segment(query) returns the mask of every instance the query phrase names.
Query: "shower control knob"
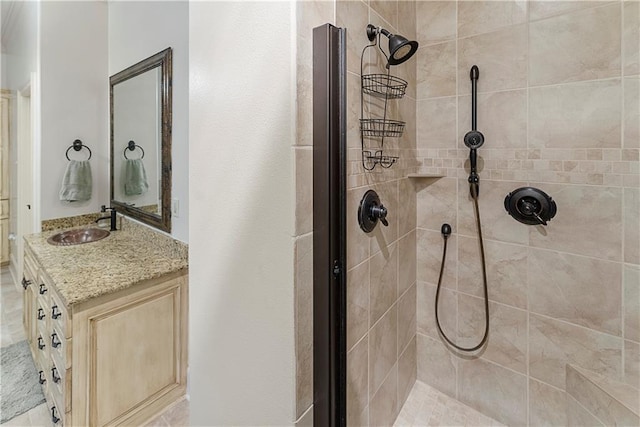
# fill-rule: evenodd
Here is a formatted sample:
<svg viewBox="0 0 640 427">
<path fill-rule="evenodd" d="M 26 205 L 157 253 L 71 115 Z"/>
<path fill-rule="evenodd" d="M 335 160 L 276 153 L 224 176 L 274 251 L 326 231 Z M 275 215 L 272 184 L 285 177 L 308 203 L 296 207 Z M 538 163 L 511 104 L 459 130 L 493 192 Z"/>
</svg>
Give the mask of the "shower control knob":
<svg viewBox="0 0 640 427">
<path fill-rule="evenodd" d="M 387 213 L 387 209 L 382 205 L 376 206 L 378 205 L 375 205 L 371 207 L 370 215 L 374 218 L 377 218 L 384 226 L 388 226 L 388 222 L 386 219 Z"/>
<path fill-rule="evenodd" d="M 368 190 L 364 195 L 360 203 L 358 211 L 358 221 L 361 228 L 365 233 L 369 233 L 374 230 L 379 220 L 384 226 L 388 226 L 388 222 L 386 218 L 388 213 L 388 211 L 380 201 L 378 194 L 373 190 Z"/>
</svg>

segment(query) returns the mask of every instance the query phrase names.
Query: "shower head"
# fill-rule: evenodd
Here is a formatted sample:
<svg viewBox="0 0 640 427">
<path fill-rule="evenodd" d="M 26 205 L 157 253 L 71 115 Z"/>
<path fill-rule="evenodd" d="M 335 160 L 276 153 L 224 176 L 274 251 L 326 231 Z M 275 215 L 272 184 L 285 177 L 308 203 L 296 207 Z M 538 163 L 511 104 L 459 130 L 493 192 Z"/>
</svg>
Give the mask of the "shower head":
<svg viewBox="0 0 640 427">
<path fill-rule="evenodd" d="M 401 35 L 397 35 L 392 34 L 387 30 L 380 27 L 376 27 L 372 24 L 368 24 L 367 29 L 367 36 L 370 41 L 374 41 L 377 35 L 381 34 L 385 36 L 389 39 L 389 43 L 388 47 L 389 51 L 388 65 L 398 65 L 406 61 L 415 54 L 418 48 L 418 41 L 410 41 Z"/>
</svg>

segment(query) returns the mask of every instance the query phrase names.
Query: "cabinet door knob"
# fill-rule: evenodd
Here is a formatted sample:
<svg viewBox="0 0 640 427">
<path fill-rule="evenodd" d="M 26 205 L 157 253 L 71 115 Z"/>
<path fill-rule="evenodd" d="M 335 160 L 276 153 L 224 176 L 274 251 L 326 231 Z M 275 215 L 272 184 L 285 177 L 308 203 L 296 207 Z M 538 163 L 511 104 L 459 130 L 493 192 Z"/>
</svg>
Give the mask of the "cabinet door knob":
<svg viewBox="0 0 640 427">
<path fill-rule="evenodd" d="M 58 307 L 59 306 L 55 305 L 53 306 L 52 307 L 52 315 L 53 319 L 58 319 L 61 315 L 62 314 L 59 310 L 58 312 Z"/>
<path fill-rule="evenodd" d="M 27 287 L 31 284 L 31 281 L 26 279 L 24 276 L 22 279 L 22 286 L 26 291 Z"/>
<path fill-rule="evenodd" d="M 61 345 L 61 341 L 58 338 L 57 334 L 54 332 L 51 336 L 51 343 L 54 348 L 56 348 L 60 346 Z"/>
<path fill-rule="evenodd" d="M 51 422 L 52 420 L 53 424 L 57 424 L 60 420 L 60 419 L 56 414 L 57 411 L 55 406 L 54 406 L 52 407 L 51 408 Z"/>
<path fill-rule="evenodd" d="M 61 378 L 58 374 L 57 369 L 58 368 L 54 367 L 52 368 L 51 369 L 52 378 L 54 382 L 55 383 L 59 383 L 61 379 Z"/>
<path fill-rule="evenodd" d="M 45 317 L 44 310 L 42 308 L 38 308 L 38 312 L 37 319 L 39 320 L 43 320 Z"/>
<path fill-rule="evenodd" d="M 44 384 L 46 382 L 46 378 L 44 377 L 44 373 L 41 369 L 39 372 L 39 382 L 40 384 Z"/>
<path fill-rule="evenodd" d="M 38 338 L 38 348 L 41 350 L 43 350 L 45 347 L 44 341 L 42 337 L 40 335 Z"/>
<path fill-rule="evenodd" d="M 45 284 L 40 284 L 39 289 L 39 293 L 42 295 L 46 293 L 47 291 L 47 287 L 46 289 Z"/>
</svg>

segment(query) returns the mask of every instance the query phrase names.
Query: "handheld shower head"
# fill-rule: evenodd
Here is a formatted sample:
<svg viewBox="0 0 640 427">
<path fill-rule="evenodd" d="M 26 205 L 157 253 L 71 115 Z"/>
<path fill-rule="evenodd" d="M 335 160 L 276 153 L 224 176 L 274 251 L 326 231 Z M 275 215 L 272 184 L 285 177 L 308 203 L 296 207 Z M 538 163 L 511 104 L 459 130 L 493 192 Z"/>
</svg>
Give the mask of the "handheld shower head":
<svg viewBox="0 0 640 427">
<path fill-rule="evenodd" d="M 377 35 L 381 34 L 385 36 L 390 40 L 388 46 L 389 52 L 388 65 L 398 65 L 410 59 L 416 52 L 419 45 L 417 41 L 410 41 L 401 35 L 396 34 L 392 34 L 387 30 L 380 27 L 376 27 L 369 23 L 366 30 L 369 41 L 374 41 Z"/>
<path fill-rule="evenodd" d="M 484 137 L 482 133 L 476 130 L 473 130 L 466 133 L 464 137 L 464 142 L 467 147 L 471 149 L 475 149 L 479 148 L 483 145 L 484 141 Z"/>
</svg>

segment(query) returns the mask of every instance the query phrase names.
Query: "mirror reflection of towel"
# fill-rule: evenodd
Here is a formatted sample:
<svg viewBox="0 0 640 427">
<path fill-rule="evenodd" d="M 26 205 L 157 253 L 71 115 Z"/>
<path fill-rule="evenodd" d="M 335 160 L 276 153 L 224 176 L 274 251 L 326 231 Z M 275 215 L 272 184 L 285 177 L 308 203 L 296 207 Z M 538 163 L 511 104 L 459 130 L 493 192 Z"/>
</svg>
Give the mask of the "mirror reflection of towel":
<svg viewBox="0 0 640 427">
<path fill-rule="evenodd" d="M 62 201 L 67 201 L 71 202 L 78 201 L 87 201 L 91 199 L 92 191 L 92 176 L 90 164 L 88 160 L 79 161 L 73 160 L 69 160 L 63 179 L 62 185 L 59 194 L 59 199 Z"/>
<path fill-rule="evenodd" d="M 125 170 L 124 191 L 126 196 L 140 195 L 145 193 L 149 187 L 145 170 L 144 165 L 141 159 L 125 159 Z"/>
</svg>

